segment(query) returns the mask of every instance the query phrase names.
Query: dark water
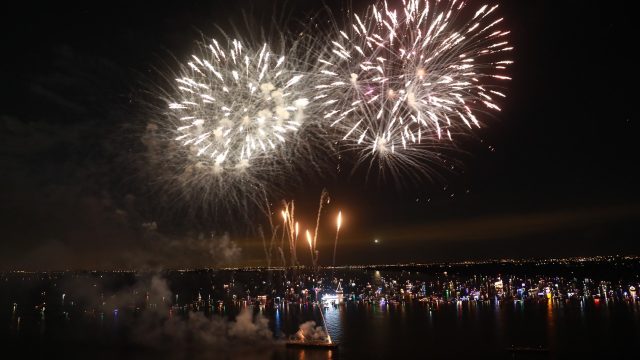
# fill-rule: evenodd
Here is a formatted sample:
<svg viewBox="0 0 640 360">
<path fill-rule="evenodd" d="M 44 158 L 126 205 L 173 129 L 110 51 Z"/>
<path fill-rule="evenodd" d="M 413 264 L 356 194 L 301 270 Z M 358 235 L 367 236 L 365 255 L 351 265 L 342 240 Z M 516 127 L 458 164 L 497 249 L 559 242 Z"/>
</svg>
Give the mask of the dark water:
<svg viewBox="0 0 640 360">
<path fill-rule="evenodd" d="M 127 340 L 127 329 L 112 315 L 86 316 L 82 321 L 37 319 L 28 324 L 11 323 L 9 332 L 5 331 L 4 340 L 9 340 L 9 346 L 29 357 L 63 356 L 71 358 L 204 358 L 299 359 L 389 359 L 403 357 L 433 358 L 470 357 L 509 359 L 552 359 L 617 355 L 618 358 L 638 358 L 637 348 L 640 343 L 640 306 L 636 303 L 619 302 L 597 303 L 591 300 L 562 302 L 552 301 L 506 302 L 462 302 L 431 307 L 418 303 L 375 305 L 359 303 L 348 303 L 343 306 L 326 308 L 323 312 L 327 327 L 333 340 L 340 343 L 339 351 L 285 349 L 280 343 L 254 347 L 250 344 L 244 344 L 236 350 L 218 352 L 217 348 L 178 348 L 168 351 L 157 351 L 152 348 L 131 345 Z M 257 313 L 262 313 L 269 321 L 269 326 L 277 339 L 295 333 L 300 323 L 310 320 L 322 322 L 318 308 L 310 305 L 288 305 L 274 308 L 250 307 Z M 545 351 L 525 351 L 525 348 L 541 349 Z M 511 352 L 512 345 L 519 351 Z"/>
<path fill-rule="evenodd" d="M 408 356 L 416 356 L 420 358 L 440 358 L 476 356 L 502 358 L 572 358 L 578 356 L 609 356 L 617 354 L 627 358 L 640 358 L 637 347 L 640 343 L 640 309 L 637 304 L 618 303 L 596 304 L 592 302 L 561 303 L 549 302 L 509 303 L 496 304 L 469 302 L 440 306 L 433 310 L 419 304 L 377 305 L 350 304 L 344 307 L 326 309 L 325 316 L 327 326 L 333 339 L 342 344 L 336 358 L 352 359 L 361 357 L 386 359 Z M 540 348 L 548 351 L 523 351 L 527 348 Z M 521 351 L 510 352 L 512 346 Z M 296 318 L 295 314 L 283 317 Z"/>
</svg>

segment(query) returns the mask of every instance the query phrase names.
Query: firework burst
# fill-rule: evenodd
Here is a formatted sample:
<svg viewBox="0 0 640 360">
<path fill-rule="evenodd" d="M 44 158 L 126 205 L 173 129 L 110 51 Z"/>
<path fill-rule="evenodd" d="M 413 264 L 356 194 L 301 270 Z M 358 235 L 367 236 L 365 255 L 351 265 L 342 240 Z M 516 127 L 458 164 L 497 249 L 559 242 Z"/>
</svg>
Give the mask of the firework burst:
<svg viewBox="0 0 640 360">
<path fill-rule="evenodd" d="M 241 40 L 225 35 L 198 43 L 197 49 L 168 80 L 168 85 L 161 87 L 161 96 L 166 102 L 160 116 L 150 123 L 143 139 L 147 149 L 147 161 L 156 175 L 153 181 L 158 184 L 162 193 L 176 203 L 176 197 L 180 197 L 179 202 L 208 214 L 221 207 L 243 214 L 251 204 L 262 207 L 265 194 L 269 197 L 294 184 L 304 171 L 316 171 L 326 165 L 317 160 L 318 147 L 330 148 L 324 141 L 321 127 L 309 118 L 319 117 L 306 110 L 314 110 L 311 103 L 314 89 L 305 83 L 314 73 L 308 64 L 316 48 L 315 39 L 309 36 L 288 36 L 276 30 L 276 35 L 263 36 L 263 41 L 248 39 Z M 287 176 L 294 172 L 299 176 Z"/>
<path fill-rule="evenodd" d="M 254 163 L 267 162 L 282 153 L 281 148 L 296 135 L 304 120 L 304 111 L 309 102 L 300 87 L 304 75 L 291 68 L 284 54 L 274 53 L 265 42 L 259 49 L 248 48 L 236 39 L 231 40 L 228 47 L 223 49 L 215 39 L 211 43 L 202 47 L 200 54 L 193 56 L 176 80 L 176 85 L 179 92 L 178 100 L 169 104 L 178 122 L 175 139 L 204 162 L 210 164 L 213 176 L 226 176 L 228 172 L 243 172 Z"/>
<path fill-rule="evenodd" d="M 364 17 L 354 14 L 347 21 L 348 26 L 336 32 L 330 48 L 319 61 L 319 72 L 324 78 L 321 84 L 315 86 L 319 93 L 312 99 L 324 108 L 324 121 L 335 130 L 339 140 L 345 147 L 359 152 L 359 163 L 369 160 L 371 166 L 377 161 L 382 171 L 388 170 L 395 176 L 402 168 L 414 172 L 425 172 L 425 161 L 437 159 L 437 149 L 450 147 L 456 133 L 464 133 L 481 126 L 479 114 L 500 110 L 497 100 L 506 96 L 500 90 L 500 81 L 510 79 L 503 73 L 511 61 L 503 58 L 512 48 L 504 37 L 510 32 L 498 29 L 502 20 L 494 17 L 497 7 L 483 6 L 471 13 L 461 1 L 438 1 L 404 0 L 401 7 L 394 9 L 386 1 L 370 6 Z"/>
</svg>

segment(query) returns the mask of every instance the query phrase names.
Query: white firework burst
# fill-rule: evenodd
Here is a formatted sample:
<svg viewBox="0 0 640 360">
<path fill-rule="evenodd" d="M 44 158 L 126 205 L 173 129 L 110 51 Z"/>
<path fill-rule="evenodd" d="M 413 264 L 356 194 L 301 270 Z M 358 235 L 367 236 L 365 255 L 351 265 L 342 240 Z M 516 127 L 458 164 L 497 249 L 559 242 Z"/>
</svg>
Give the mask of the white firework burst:
<svg viewBox="0 0 640 360">
<path fill-rule="evenodd" d="M 308 36 L 287 37 L 284 32 L 276 31 L 271 35 L 262 35 L 261 42 L 251 38 L 235 39 L 224 34 L 218 38 L 198 43 L 197 50 L 177 71 L 169 71 L 168 85 L 159 86 L 152 93 L 166 101 L 161 108 L 154 108 L 153 112 L 157 114 L 148 125 L 142 138 L 145 149 L 145 161 L 149 168 L 152 188 L 159 193 L 161 202 L 180 212 L 196 213 L 200 216 L 227 214 L 250 216 L 250 209 L 264 206 L 265 196 L 272 197 L 295 185 L 303 174 L 294 171 L 310 170 L 317 171 L 324 166 L 316 156 L 318 148 L 328 149 L 322 137 L 322 130 L 313 118 L 311 97 L 315 89 L 304 82 L 312 75 L 310 58 L 317 47 L 316 39 Z"/>
<path fill-rule="evenodd" d="M 309 102 L 300 88 L 304 74 L 290 67 L 285 54 L 274 53 L 266 42 L 260 48 L 247 48 L 241 41 L 234 39 L 229 41 L 228 47 L 223 47 L 215 40 L 201 48 L 201 52 L 191 58 L 176 80 L 176 86 L 179 94 L 177 100 L 168 104 L 178 122 L 175 140 L 190 150 L 199 161 L 211 165 L 212 176 L 228 176 L 232 173 L 243 172 L 253 165 L 260 166 L 269 163 L 282 154 L 282 148 L 296 135 L 304 120 L 304 111 Z"/>
<path fill-rule="evenodd" d="M 510 79 L 503 72 L 512 61 L 503 58 L 504 54 L 512 49 L 505 37 L 510 32 L 499 29 L 502 19 L 494 17 L 497 7 L 485 5 L 470 13 L 462 1 L 403 0 L 400 7 L 395 8 L 384 1 L 370 7 L 364 16 L 354 15 L 347 20 L 345 28 L 336 32 L 329 51 L 319 61 L 320 73 L 324 78 L 321 84 L 315 86 L 319 93 L 312 100 L 324 107 L 324 120 L 336 133 L 344 145 L 359 152 L 358 162 L 378 160 L 381 170 L 389 170 L 396 176 L 396 170 L 404 168 L 412 172 L 425 172 L 425 160 L 433 160 L 436 153 L 435 148 L 449 147 L 455 134 L 482 126 L 479 114 L 500 109 L 496 100 L 505 97 L 498 81 Z"/>
</svg>

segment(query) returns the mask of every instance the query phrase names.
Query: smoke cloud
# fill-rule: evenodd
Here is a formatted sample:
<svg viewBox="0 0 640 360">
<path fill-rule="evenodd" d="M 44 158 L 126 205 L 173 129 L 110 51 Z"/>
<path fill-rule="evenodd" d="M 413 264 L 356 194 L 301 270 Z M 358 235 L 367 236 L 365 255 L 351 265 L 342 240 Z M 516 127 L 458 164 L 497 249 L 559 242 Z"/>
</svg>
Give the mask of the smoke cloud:
<svg viewBox="0 0 640 360">
<path fill-rule="evenodd" d="M 169 267 L 192 268 L 216 268 L 237 265 L 242 259 L 242 249 L 237 241 L 231 239 L 230 235 L 226 233 L 219 235 L 213 232 L 209 234 L 201 233 L 178 236 L 165 234 L 158 231 L 155 222 L 141 224 L 144 231 L 144 246 L 129 249 L 124 256 L 123 262 L 138 269 L 156 269 Z"/>
<path fill-rule="evenodd" d="M 177 307 L 172 303 L 175 295 L 171 290 L 166 279 L 159 275 L 145 276 L 129 286 L 123 287 L 110 294 L 107 288 L 98 286 L 87 279 L 74 279 L 61 284 L 61 290 L 66 293 L 67 303 L 73 301 L 87 309 L 100 309 L 108 313 L 118 313 L 118 322 L 122 332 L 128 334 L 126 341 L 134 345 L 153 352 L 157 351 L 173 355 L 188 350 L 197 351 L 198 357 L 222 355 L 227 358 L 240 358 L 253 357 L 262 350 L 272 349 L 276 342 L 273 334 L 269 327 L 269 320 L 261 314 L 254 314 L 253 307 L 245 307 L 233 318 L 228 318 L 215 314 L 207 314 L 202 311 L 185 310 L 181 307 Z"/>
<path fill-rule="evenodd" d="M 250 344 L 252 348 L 273 344 L 273 334 L 268 326 L 268 319 L 258 313 L 255 317 L 251 308 L 243 308 L 233 321 L 215 315 L 208 317 L 202 312 L 189 312 L 186 317 L 171 312 L 166 300 L 172 298 L 172 294 L 165 279 L 155 275 L 151 280 L 148 292 L 150 306 L 143 312 L 141 317 L 135 320 L 132 333 L 134 342 L 151 347 L 164 347 L 171 349 L 186 347 L 205 347 L 210 351 L 216 350 L 225 352 Z"/>
<path fill-rule="evenodd" d="M 326 341 L 328 336 L 326 332 L 322 326 L 316 326 L 316 321 L 308 321 L 300 325 L 299 330 L 296 335 L 297 335 L 298 339 L 308 341 L 314 340 L 315 341 Z"/>
</svg>

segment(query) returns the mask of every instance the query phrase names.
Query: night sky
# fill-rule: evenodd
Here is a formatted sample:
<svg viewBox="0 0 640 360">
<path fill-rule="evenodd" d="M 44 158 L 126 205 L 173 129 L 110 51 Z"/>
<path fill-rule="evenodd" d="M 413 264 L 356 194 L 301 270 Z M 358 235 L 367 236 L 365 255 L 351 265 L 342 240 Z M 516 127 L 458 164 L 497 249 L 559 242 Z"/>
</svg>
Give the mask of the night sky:
<svg viewBox="0 0 640 360">
<path fill-rule="evenodd" d="M 438 169 L 435 179 L 398 183 L 342 173 L 315 177 L 303 187 L 291 190 L 287 197 L 297 199 L 303 221 L 312 222 L 320 190 L 326 186 L 332 198 L 320 237 L 320 263 L 329 264 L 335 214 L 340 207 L 345 217 L 337 263 L 354 264 L 443 261 L 509 257 L 548 257 L 639 253 L 640 196 L 636 167 L 638 163 L 637 74 L 633 54 L 637 40 L 630 9 L 593 1 L 502 1 L 500 10 L 511 30 L 514 63 L 502 113 L 484 120 L 488 125 L 460 143 L 454 169 Z M 2 106 L 0 110 L 0 269 L 42 269 L 174 267 L 262 264 L 261 245 L 248 226 L 192 218 L 181 212 L 168 213 L 154 205 L 154 196 L 138 175 L 135 157 L 141 145 L 135 131 L 147 122 L 145 85 L 158 80 L 158 70 L 190 55 L 196 39 L 213 32 L 217 23 L 225 26 L 246 11 L 269 19 L 274 10 L 267 1 L 178 1 L 169 6 L 154 6 L 147 2 L 131 2 L 119 7 L 107 2 L 38 5 L 24 2 L 2 11 Z M 222 259 L 226 249 L 212 248 L 207 241 L 209 231 L 221 233 L 231 230 L 233 262 Z M 289 1 L 293 17 L 322 9 L 312 1 Z M 338 12 L 340 1 L 329 1 L 327 5 Z M 299 251 L 302 261 L 308 261 L 306 247 Z M 142 224 L 157 223 L 157 230 Z M 356 9 L 367 2 L 355 2 Z"/>
</svg>

